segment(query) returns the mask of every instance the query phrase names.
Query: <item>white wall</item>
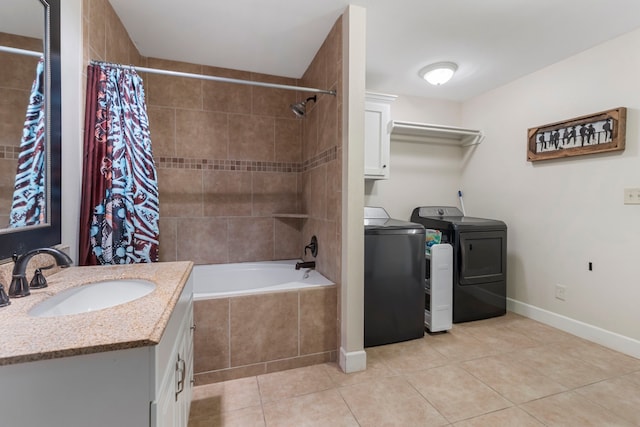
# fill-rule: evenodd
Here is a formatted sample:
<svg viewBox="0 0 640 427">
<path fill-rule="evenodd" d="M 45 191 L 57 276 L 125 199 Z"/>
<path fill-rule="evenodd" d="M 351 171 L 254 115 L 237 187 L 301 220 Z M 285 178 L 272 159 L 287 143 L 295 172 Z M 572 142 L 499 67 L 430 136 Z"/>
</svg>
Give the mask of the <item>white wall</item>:
<svg viewBox="0 0 640 427">
<path fill-rule="evenodd" d="M 82 147 L 83 109 L 82 88 L 84 81 L 82 77 L 83 36 L 82 25 L 82 0 L 64 0 L 60 2 L 61 12 L 61 31 L 62 121 L 62 245 L 69 245 L 69 254 L 73 260 L 77 262 L 79 208 L 81 193 L 82 165 Z"/>
<path fill-rule="evenodd" d="M 623 205 L 623 187 L 640 187 L 640 163 L 638 122 L 640 117 L 640 30 L 637 30 L 464 103 L 462 114 L 464 125 L 485 130 L 486 139 L 469 158 L 468 163 L 462 171 L 462 183 L 467 211 L 476 215 L 504 219 L 509 226 L 508 247 L 508 296 L 523 303 L 634 339 L 640 339 L 640 282 L 636 275 L 640 259 L 640 247 L 635 239 L 640 237 L 640 206 Z M 610 109 L 621 106 L 628 107 L 626 150 L 621 153 L 582 156 L 570 159 L 531 163 L 526 161 L 527 129 L 533 127 Z M 555 298 L 555 284 L 567 286 L 566 302 Z M 588 271 L 588 262 L 593 262 L 593 271 Z"/>
<path fill-rule="evenodd" d="M 457 194 L 463 162 L 464 148 L 391 140 L 390 179 L 377 181 L 367 180 L 365 184 L 365 204 L 369 206 L 383 206 L 393 218 L 408 220 L 414 207 L 425 205 L 457 205 Z M 400 95 L 392 104 L 391 113 L 392 120 L 427 123 L 455 126 L 460 126 L 461 110 L 460 103 L 434 100 Z"/>
</svg>

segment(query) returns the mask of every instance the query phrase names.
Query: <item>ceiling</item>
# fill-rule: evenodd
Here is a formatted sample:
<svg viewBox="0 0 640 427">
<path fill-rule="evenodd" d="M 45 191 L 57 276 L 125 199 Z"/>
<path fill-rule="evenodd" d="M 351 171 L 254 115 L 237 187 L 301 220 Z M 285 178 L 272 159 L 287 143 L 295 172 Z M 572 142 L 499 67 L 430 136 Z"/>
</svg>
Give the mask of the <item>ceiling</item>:
<svg viewBox="0 0 640 427">
<path fill-rule="evenodd" d="M 367 89 L 373 91 L 456 101 L 464 101 L 615 37 L 640 27 L 640 0 L 316 0 L 110 0 L 142 55 L 215 66 L 297 78 L 302 76 L 334 23 L 349 3 L 367 8 Z M 447 85 L 435 87 L 421 81 L 417 73 L 424 66 L 439 61 L 452 61 L 458 64 L 458 72 Z"/>
</svg>

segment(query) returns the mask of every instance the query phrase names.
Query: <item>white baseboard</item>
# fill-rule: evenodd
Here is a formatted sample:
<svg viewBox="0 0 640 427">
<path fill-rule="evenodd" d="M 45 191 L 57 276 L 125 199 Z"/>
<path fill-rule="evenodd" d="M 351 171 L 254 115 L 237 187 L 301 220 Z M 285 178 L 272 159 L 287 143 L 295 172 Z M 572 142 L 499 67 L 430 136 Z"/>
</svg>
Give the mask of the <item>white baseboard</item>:
<svg viewBox="0 0 640 427">
<path fill-rule="evenodd" d="M 339 365 L 343 372 L 348 373 L 362 371 L 366 369 L 366 352 L 363 350 L 352 352 L 346 352 L 344 348 L 341 347 L 340 350 Z"/>
<path fill-rule="evenodd" d="M 540 322 L 577 336 L 599 344 L 609 348 L 640 359 L 640 341 L 574 319 L 509 298 L 507 298 L 507 309 L 513 312 Z"/>
</svg>

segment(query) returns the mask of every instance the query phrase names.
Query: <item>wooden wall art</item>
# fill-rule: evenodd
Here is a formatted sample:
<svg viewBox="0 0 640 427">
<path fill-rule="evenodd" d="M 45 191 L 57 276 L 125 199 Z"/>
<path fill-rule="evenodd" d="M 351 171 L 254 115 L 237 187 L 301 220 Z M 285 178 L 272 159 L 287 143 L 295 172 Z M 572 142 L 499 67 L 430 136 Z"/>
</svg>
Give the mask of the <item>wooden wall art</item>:
<svg viewBox="0 0 640 427">
<path fill-rule="evenodd" d="M 532 162 L 536 161 L 598 153 L 624 150 L 625 146 L 626 122 L 626 107 L 621 107 L 590 115 L 578 117 L 573 119 L 528 129 L 528 145 L 527 160 Z"/>
</svg>

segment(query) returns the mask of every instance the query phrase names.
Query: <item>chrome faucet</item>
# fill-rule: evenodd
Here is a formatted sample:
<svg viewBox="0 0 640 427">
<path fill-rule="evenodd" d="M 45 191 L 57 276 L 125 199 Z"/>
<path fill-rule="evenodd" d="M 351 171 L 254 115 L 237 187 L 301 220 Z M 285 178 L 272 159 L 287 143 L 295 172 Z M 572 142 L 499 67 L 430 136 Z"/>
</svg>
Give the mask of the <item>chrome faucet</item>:
<svg viewBox="0 0 640 427">
<path fill-rule="evenodd" d="M 14 255 L 14 266 L 12 274 L 12 280 L 9 289 L 9 296 L 14 298 L 19 297 L 24 297 L 30 295 L 29 285 L 26 276 L 26 270 L 29 260 L 34 256 L 41 253 L 45 253 L 54 257 L 57 265 L 63 268 L 71 266 L 73 262 L 67 254 L 55 248 L 38 248 L 30 251 L 20 256 Z"/>
</svg>

